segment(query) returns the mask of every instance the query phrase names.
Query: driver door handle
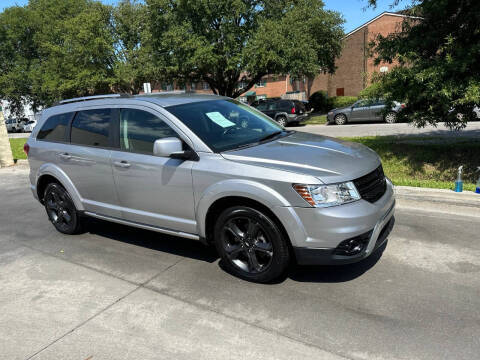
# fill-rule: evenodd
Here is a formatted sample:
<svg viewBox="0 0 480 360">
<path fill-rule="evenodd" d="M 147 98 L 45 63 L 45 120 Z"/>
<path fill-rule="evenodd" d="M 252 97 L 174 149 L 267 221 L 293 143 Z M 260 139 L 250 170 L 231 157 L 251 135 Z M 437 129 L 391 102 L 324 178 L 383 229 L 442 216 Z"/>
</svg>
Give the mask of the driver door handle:
<svg viewBox="0 0 480 360">
<path fill-rule="evenodd" d="M 132 165 L 130 163 L 124 160 L 122 161 L 115 161 L 114 164 L 116 167 L 124 168 L 128 168 Z"/>
</svg>

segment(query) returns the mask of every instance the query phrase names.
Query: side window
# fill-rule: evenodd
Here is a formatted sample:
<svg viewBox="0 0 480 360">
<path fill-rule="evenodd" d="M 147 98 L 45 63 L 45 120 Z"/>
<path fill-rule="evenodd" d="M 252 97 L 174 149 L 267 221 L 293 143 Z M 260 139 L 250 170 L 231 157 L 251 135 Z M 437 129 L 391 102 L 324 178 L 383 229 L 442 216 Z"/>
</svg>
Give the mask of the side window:
<svg viewBox="0 0 480 360">
<path fill-rule="evenodd" d="M 120 149 L 126 151 L 153 154 L 153 143 L 158 139 L 169 137 L 179 137 L 168 125 L 155 115 L 145 111 L 134 109 L 122 109 L 120 113 Z"/>
<path fill-rule="evenodd" d="M 37 139 L 42 140 L 48 141 L 63 142 L 65 141 L 65 132 L 68 125 L 74 114 L 75 113 L 63 113 L 65 114 L 54 115 L 48 118 L 45 122 L 37 135 Z"/>
<path fill-rule="evenodd" d="M 257 109 L 261 111 L 266 110 L 268 109 L 269 105 L 267 102 L 260 102 L 258 106 L 256 106 Z"/>
<path fill-rule="evenodd" d="M 71 143 L 74 144 L 91 146 L 106 147 L 110 147 L 109 139 L 111 115 L 111 109 L 95 109 L 93 110 L 79 111 L 72 122 L 71 135 Z"/>
</svg>

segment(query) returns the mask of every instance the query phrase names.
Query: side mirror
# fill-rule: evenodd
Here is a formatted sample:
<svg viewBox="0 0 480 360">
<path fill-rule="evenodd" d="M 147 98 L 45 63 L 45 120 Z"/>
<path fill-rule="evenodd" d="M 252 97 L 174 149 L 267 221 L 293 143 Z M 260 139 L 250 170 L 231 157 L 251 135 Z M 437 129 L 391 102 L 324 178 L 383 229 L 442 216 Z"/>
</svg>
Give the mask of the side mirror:
<svg viewBox="0 0 480 360">
<path fill-rule="evenodd" d="M 195 152 L 191 150 L 183 150 L 183 145 L 181 140 L 175 137 L 167 137 L 169 138 L 158 139 L 154 142 L 153 149 L 153 155 L 161 157 L 168 157 L 176 159 L 188 160 L 192 160 L 197 161 L 199 158 Z"/>
</svg>

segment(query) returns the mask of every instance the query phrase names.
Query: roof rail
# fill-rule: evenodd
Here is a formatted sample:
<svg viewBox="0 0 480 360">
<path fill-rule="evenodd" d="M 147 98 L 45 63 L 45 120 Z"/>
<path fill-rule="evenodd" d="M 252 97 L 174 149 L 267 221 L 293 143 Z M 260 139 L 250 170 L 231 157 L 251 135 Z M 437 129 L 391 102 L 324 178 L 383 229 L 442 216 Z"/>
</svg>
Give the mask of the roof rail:
<svg viewBox="0 0 480 360">
<path fill-rule="evenodd" d="M 132 95 L 123 93 L 121 94 L 116 94 L 98 95 L 81 97 L 68 99 L 59 101 L 53 104 L 53 106 L 61 105 L 66 104 L 85 101 L 102 99 L 117 98 L 129 98 L 133 97 Z"/>
</svg>

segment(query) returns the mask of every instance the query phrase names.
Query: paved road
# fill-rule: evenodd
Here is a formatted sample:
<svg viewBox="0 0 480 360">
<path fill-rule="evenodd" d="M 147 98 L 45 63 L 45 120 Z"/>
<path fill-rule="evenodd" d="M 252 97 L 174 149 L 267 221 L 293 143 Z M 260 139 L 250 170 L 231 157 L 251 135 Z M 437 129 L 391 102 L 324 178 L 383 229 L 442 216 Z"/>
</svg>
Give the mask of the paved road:
<svg viewBox="0 0 480 360">
<path fill-rule="evenodd" d="M 90 223 L 88 233 L 76 236 L 65 236 L 57 233 L 47 221 L 43 208 L 35 202 L 27 189 L 26 169 L 0 169 L 0 321 L 1 357 L 8 359 L 246 359 L 476 359 L 480 352 L 480 218 L 398 209 L 396 226 L 382 255 L 359 264 L 345 267 L 319 267 L 294 269 L 283 282 L 272 285 L 257 285 L 233 278 L 222 270 L 214 253 L 195 242 L 96 221 Z"/>
<path fill-rule="evenodd" d="M 437 128 L 430 126 L 420 129 L 414 127 L 407 123 L 390 124 L 380 123 L 349 124 L 340 126 L 336 125 L 311 125 L 292 127 L 288 128 L 291 129 L 335 137 L 348 137 L 371 136 L 402 135 L 440 136 L 455 136 L 480 137 L 480 121 L 469 123 L 466 128 L 460 131 L 452 131 L 445 127 L 443 123 L 440 123 Z"/>
<path fill-rule="evenodd" d="M 28 138 L 30 135 L 30 133 L 8 133 L 8 137 L 11 138 Z"/>
</svg>

